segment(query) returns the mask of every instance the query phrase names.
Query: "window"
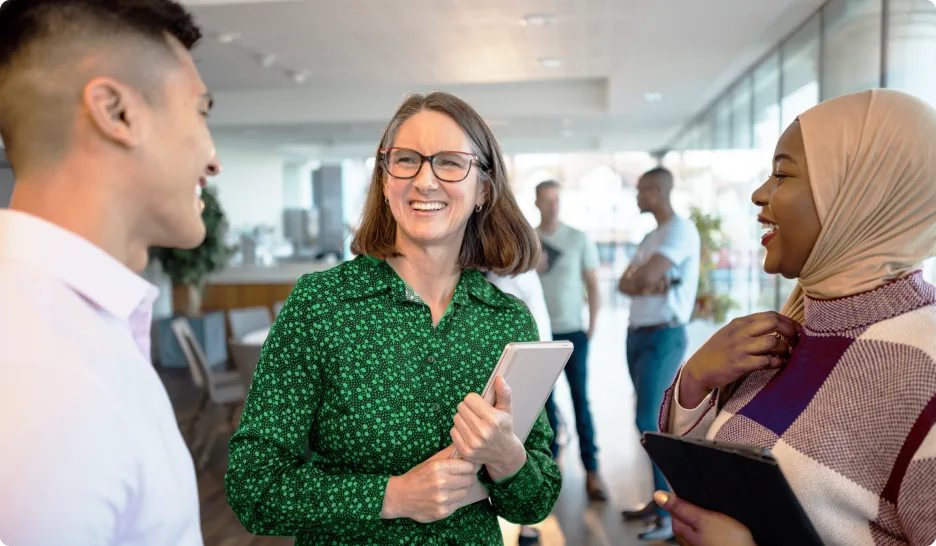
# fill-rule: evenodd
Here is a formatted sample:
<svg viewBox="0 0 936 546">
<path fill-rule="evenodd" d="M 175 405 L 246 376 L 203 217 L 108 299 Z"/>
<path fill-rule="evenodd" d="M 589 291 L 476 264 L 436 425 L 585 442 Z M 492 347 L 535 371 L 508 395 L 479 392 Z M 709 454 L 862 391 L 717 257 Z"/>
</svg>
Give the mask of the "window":
<svg viewBox="0 0 936 546">
<path fill-rule="evenodd" d="M 890 19 L 886 86 L 913 94 L 936 106 L 936 8 L 929 0 L 890 0 Z"/>
<path fill-rule="evenodd" d="M 779 55 L 774 53 L 763 61 L 755 70 L 753 74 L 754 84 L 754 148 L 773 151 L 780 134 L 780 68 Z"/>
<path fill-rule="evenodd" d="M 782 46 L 782 80 L 781 125 L 783 130 L 792 123 L 798 115 L 819 102 L 819 66 L 821 19 L 817 13 Z"/>
<path fill-rule="evenodd" d="M 731 116 L 732 120 L 731 147 L 735 149 L 748 149 L 753 146 L 752 137 L 752 120 L 751 113 L 752 101 L 752 77 L 749 76 L 742 79 L 736 86 L 731 94 L 732 112 Z"/>
<path fill-rule="evenodd" d="M 823 29 L 822 73 L 821 83 L 822 100 L 875 87 L 880 86 L 882 4 L 881 0 L 831 0 L 824 6 L 822 15 Z"/>
<path fill-rule="evenodd" d="M 731 148 L 732 142 L 731 134 L 732 126 L 731 118 L 732 114 L 731 96 L 726 96 L 717 103 L 715 109 L 715 139 L 714 148 L 722 150 Z"/>
</svg>

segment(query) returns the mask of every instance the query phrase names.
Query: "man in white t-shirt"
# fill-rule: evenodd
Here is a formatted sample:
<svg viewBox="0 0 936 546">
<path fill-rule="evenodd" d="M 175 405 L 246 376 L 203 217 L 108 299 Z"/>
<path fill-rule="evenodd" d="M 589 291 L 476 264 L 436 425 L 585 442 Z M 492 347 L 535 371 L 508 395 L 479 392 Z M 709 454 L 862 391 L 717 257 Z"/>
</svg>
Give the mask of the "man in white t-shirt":
<svg viewBox="0 0 936 546">
<path fill-rule="evenodd" d="M 653 214 L 659 226 L 643 239 L 630 265 L 620 280 L 619 289 L 631 297 L 630 320 L 627 342 L 627 359 L 637 398 L 636 422 L 640 432 L 656 431 L 665 389 L 671 384 L 684 358 L 688 342 L 686 328 L 695 305 L 700 263 L 700 237 L 693 222 L 674 214 L 670 199 L 674 178 L 668 170 L 658 167 L 644 174 L 639 180 L 637 199 L 641 212 Z M 624 512 L 625 519 L 655 519 L 655 528 L 640 536 L 646 540 L 665 540 L 673 537 L 669 517 L 651 500 L 642 509 Z M 669 491 L 668 484 L 659 469 L 654 466 L 654 490 Z"/>
</svg>

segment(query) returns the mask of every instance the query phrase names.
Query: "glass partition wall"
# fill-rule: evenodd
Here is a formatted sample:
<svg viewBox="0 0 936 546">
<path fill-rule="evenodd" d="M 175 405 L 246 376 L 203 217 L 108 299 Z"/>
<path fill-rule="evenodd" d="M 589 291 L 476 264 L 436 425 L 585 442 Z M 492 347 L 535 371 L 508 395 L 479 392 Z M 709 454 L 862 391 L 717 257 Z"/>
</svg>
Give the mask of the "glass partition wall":
<svg viewBox="0 0 936 546">
<path fill-rule="evenodd" d="M 757 208 L 751 203 L 751 194 L 769 175 L 775 143 L 783 130 L 803 111 L 826 99 L 865 89 L 884 86 L 910 92 L 936 106 L 936 5 L 929 0 L 831 0 L 746 72 L 679 133 L 662 162 L 677 174 L 683 192 L 692 196 L 692 206 L 722 220 L 724 248 L 713 256 L 714 266 L 713 280 L 716 293 L 732 297 L 736 305 L 730 316 L 771 309 L 780 309 L 793 287 L 793 281 L 762 273 L 764 250 L 759 243 L 761 229 L 756 221 Z M 925 268 L 929 280 L 934 280 L 932 260 Z"/>
</svg>

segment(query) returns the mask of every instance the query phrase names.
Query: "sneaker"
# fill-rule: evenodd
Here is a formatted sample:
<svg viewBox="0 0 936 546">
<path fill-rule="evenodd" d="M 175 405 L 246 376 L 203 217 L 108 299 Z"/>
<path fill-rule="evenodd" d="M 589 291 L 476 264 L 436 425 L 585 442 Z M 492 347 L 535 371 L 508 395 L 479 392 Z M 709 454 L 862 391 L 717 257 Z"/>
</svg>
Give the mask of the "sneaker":
<svg viewBox="0 0 936 546">
<path fill-rule="evenodd" d="M 625 521 L 646 521 L 655 519 L 658 515 L 657 506 L 655 502 L 651 501 L 638 510 L 626 510 L 622 511 L 622 516 Z"/>
<path fill-rule="evenodd" d="M 608 500 L 608 494 L 598 472 L 587 472 L 586 479 L 586 490 L 589 500 L 599 502 Z"/>
<path fill-rule="evenodd" d="M 638 538 L 643 541 L 668 541 L 674 539 L 675 535 L 672 529 L 672 523 L 670 517 L 658 517 L 656 520 L 653 528 L 639 535 Z"/>
<path fill-rule="evenodd" d="M 521 526 L 521 533 L 518 539 L 518 546 L 536 546 L 540 544 L 540 536 L 539 531 L 531 527 L 525 526 Z"/>
</svg>

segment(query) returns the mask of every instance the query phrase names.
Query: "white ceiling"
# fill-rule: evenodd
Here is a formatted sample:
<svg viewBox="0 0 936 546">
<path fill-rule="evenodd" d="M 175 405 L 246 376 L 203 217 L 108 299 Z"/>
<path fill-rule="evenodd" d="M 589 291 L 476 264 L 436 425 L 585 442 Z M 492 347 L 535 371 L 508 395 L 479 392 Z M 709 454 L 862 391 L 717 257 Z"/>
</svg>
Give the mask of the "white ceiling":
<svg viewBox="0 0 936 546">
<path fill-rule="evenodd" d="M 218 98 L 212 125 L 219 142 L 259 145 L 310 157 L 372 154 L 382 128 L 405 92 L 436 89 L 451 91 L 466 99 L 485 116 L 508 152 L 575 150 L 650 150 L 664 145 L 678 130 L 747 67 L 820 6 L 823 0 L 347 0 L 329 2 L 306 0 L 188 0 L 189 5 L 208 36 L 194 54 L 203 76 Z M 554 26 L 520 26 L 521 18 L 532 13 L 549 13 L 557 17 Z M 555 56 L 563 61 L 560 68 L 544 68 L 537 59 Z M 220 33 L 237 33 L 240 38 L 229 44 L 214 39 Z M 264 69 L 257 55 L 275 54 L 273 65 Z M 290 71 L 308 73 L 307 81 L 297 84 L 289 76 Z M 661 92 L 661 102 L 646 102 L 646 92 Z"/>
</svg>

